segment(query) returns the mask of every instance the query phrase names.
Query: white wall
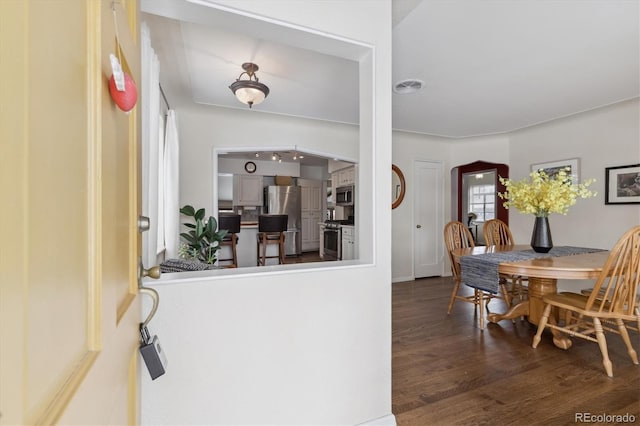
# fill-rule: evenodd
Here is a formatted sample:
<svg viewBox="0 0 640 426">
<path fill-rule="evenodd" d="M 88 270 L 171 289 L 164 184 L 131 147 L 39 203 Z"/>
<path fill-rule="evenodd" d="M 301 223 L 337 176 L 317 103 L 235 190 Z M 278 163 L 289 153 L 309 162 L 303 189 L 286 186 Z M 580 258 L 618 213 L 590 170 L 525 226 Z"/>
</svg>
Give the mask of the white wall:
<svg viewBox="0 0 640 426">
<path fill-rule="evenodd" d="M 402 202 L 397 208 L 392 210 L 392 282 L 414 280 L 413 236 L 414 222 L 414 204 L 416 188 L 413 184 L 414 160 L 441 162 L 445 171 L 443 191 L 445 195 L 444 205 L 446 209 L 443 216 L 446 222 L 449 215 L 449 192 L 445 189 L 450 186 L 450 181 L 448 171 L 451 167 L 450 163 L 451 139 L 435 137 L 405 132 L 393 131 L 393 164 L 399 167 L 405 177 L 406 187 L 405 197 Z M 443 244 L 441 238 L 436 244 Z M 437 235 L 442 233 L 438 230 Z"/>
<path fill-rule="evenodd" d="M 261 149 L 296 146 L 303 151 L 331 153 L 348 158 L 359 158 L 359 139 L 357 126 L 263 113 L 247 109 L 242 110 L 200 105 L 193 105 L 179 109 L 180 123 L 179 129 L 181 142 L 180 163 L 180 205 L 190 204 L 196 206 L 201 206 L 213 212 L 213 188 L 214 184 L 213 155 L 214 149 L 252 148 Z M 269 169 L 268 175 L 275 169 Z"/>
<path fill-rule="evenodd" d="M 413 184 L 413 160 L 438 161 L 443 163 L 444 177 L 443 175 L 445 201 L 444 222 L 451 220 L 451 168 L 480 160 L 498 163 L 509 163 L 509 138 L 505 135 L 487 136 L 464 139 L 452 139 L 397 131 L 393 131 L 393 163 L 399 166 L 405 176 L 407 188 L 405 199 L 398 208 L 394 209 L 392 215 L 393 219 L 392 232 L 393 261 L 392 276 L 393 282 L 410 280 L 414 278 L 413 259 L 414 194 L 415 188 Z M 442 258 L 444 275 L 450 275 L 450 267 L 447 256 Z M 443 244 L 443 238 L 440 239 L 433 244 Z M 436 235 L 441 236 L 441 231 Z"/>
<path fill-rule="evenodd" d="M 640 223 L 640 205 L 604 205 L 605 167 L 640 164 L 640 107 L 637 99 L 605 107 L 502 135 L 477 137 L 458 140 L 397 132 L 393 132 L 393 162 L 401 167 L 407 180 L 408 195 L 411 196 L 412 178 L 409 165 L 413 157 L 431 159 L 448 158 L 445 164 L 446 198 L 445 220 L 450 220 L 450 169 L 454 167 L 480 160 L 509 164 L 511 179 L 520 179 L 528 175 L 531 164 L 574 158 L 580 158 L 580 179 L 593 178 L 597 180 L 592 186 L 598 193 L 597 197 L 580 201 L 570 209 L 568 216 L 552 215 L 550 221 L 554 245 L 571 245 L 609 249 L 627 229 Z M 393 281 L 400 281 L 413 276 L 412 245 L 408 243 L 412 233 L 413 198 L 409 197 L 393 213 Z M 510 227 L 517 243 L 529 244 L 534 220 L 531 215 L 523 215 L 512 209 L 509 213 Z M 559 289 L 574 290 L 584 287 L 584 283 L 566 280 L 559 282 Z M 445 275 L 450 274 L 448 262 L 445 258 Z"/>
<path fill-rule="evenodd" d="M 391 409 L 391 261 L 388 240 L 391 230 L 390 196 L 391 140 L 391 7 L 389 1 L 305 1 L 259 1 L 220 1 L 227 6 L 370 44 L 376 53 L 369 51 L 360 58 L 361 69 L 360 132 L 351 126 L 297 120 L 249 111 L 233 111 L 205 107 L 180 110 L 181 147 L 181 204 L 212 205 L 211 149 L 218 146 L 274 144 L 302 146 L 310 141 L 324 152 L 343 152 L 345 158 L 359 158 L 362 215 L 357 218 L 361 232 L 360 262 L 348 266 L 299 271 L 298 265 L 289 265 L 278 272 L 263 267 L 262 274 L 244 274 L 240 271 L 219 271 L 231 276 L 173 281 L 168 276 L 153 284 L 160 291 L 160 306 L 151 328 L 160 335 L 169 360 L 169 372 L 152 383 L 143 373 L 142 418 L 145 424 L 355 424 L 382 418 L 395 425 Z"/>
<path fill-rule="evenodd" d="M 580 159 L 580 179 L 594 178 L 598 180 L 591 186 L 599 194 L 594 198 L 578 200 L 577 204 L 570 208 L 568 215 L 553 215 L 549 218 L 554 246 L 569 245 L 610 249 L 622 234 L 631 227 L 640 224 L 640 205 L 604 205 L 605 167 L 640 164 L 640 103 L 636 99 L 535 126 L 510 134 L 510 173 L 512 178 L 519 179 L 529 174 L 531 164 L 574 158 Z M 517 242 L 526 243 L 530 241 L 534 218 L 511 210 L 509 214 L 510 227 Z M 573 290 L 584 284 L 562 280 L 558 285 L 560 289 Z"/>
</svg>

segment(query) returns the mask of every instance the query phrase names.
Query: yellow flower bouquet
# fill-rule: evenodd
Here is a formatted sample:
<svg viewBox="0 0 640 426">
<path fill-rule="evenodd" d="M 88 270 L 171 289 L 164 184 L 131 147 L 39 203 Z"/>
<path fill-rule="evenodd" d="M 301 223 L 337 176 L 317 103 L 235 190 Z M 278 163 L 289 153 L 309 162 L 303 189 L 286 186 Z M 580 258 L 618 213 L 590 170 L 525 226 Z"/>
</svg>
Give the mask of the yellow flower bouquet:
<svg viewBox="0 0 640 426">
<path fill-rule="evenodd" d="M 572 184 L 571 177 L 568 173 L 571 169 L 567 167 L 560 170 L 556 175 L 550 177 L 545 171 L 540 170 L 530 173 L 530 177 L 515 182 L 509 179 L 499 177 L 500 182 L 506 187 L 505 193 L 498 193 L 499 197 L 505 200 L 504 207 L 508 209 L 514 207 L 524 214 L 533 214 L 537 217 L 547 217 L 552 213 L 567 214 L 569 207 L 575 204 L 578 198 L 589 198 L 598 194 L 588 189 L 595 179 L 589 179 L 580 184 Z"/>
</svg>

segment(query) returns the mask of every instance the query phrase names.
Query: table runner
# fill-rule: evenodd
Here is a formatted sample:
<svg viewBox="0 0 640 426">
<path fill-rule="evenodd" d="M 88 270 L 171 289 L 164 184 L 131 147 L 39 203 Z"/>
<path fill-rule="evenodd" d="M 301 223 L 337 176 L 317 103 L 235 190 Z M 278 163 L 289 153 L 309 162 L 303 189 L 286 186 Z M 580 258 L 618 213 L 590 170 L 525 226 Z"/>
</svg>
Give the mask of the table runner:
<svg viewBox="0 0 640 426">
<path fill-rule="evenodd" d="M 527 260 L 537 258 L 548 258 L 604 251 L 601 249 L 565 246 L 560 246 L 554 247 L 547 253 L 538 253 L 532 250 L 527 250 L 509 251 L 476 255 L 469 255 L 461 257 L 460 261 L 461 269 L 461 282 L 466 285 L 496 294 L 499 292 L 499 278 L 498 267 L 501 262 L 514 262 Z"/>
</svg>

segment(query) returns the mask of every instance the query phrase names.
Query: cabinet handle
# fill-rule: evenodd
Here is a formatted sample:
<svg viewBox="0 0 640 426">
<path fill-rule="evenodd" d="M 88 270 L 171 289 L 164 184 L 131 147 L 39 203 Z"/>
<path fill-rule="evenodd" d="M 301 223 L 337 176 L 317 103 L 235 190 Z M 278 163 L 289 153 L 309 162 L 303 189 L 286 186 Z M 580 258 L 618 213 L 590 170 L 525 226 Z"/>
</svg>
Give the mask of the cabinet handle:
<svg viewBox="0 0 640 426">
<path fill-rule="evenodd" d="M 421 228 L 421 225 L 419 224 L 415 227 L 419 229 Z"/>
</svg>

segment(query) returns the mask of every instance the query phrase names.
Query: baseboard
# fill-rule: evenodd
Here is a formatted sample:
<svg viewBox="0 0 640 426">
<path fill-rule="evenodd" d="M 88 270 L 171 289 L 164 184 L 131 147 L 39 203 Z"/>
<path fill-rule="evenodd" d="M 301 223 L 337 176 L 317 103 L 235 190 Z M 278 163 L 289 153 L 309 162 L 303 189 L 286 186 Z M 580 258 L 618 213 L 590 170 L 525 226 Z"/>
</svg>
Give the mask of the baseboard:
<svg viewBox="0 0 640 426">
<path fill-rule="evenodd" d="M 359 424 L 358 426 L 397 426 L 396 420 L 394 415 L 392 414 L 388 414 L 388 415 L 378 418 Z"/>
<path fill-rule="evenodd" d="M 392 283 L 403 282 L 407 281 L 411 281 L 415 280 L 415 277 L 413 276 L 409 276 L 407 277 L 392 277 Z"/>
</svg>

